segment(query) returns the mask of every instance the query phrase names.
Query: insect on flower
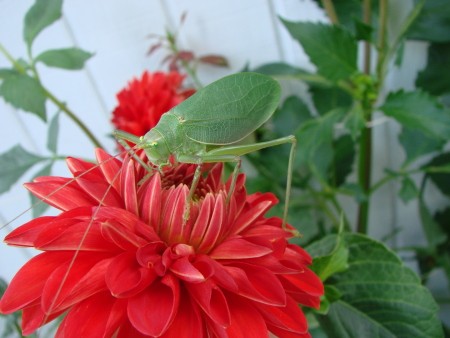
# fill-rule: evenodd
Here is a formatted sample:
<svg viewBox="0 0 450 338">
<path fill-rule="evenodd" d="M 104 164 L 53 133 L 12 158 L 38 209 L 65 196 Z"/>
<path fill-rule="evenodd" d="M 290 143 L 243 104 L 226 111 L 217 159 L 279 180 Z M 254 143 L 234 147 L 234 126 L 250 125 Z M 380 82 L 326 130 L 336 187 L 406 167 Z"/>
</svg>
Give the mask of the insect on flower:
<svg viewBox="0 0 450 338">
<path fill-rule="evenodd" d="M 44 252 L 27 262 L 16 275 L 0 301 L 0 312 L 9 313 L 23 309 L 23 334 L 28 334 L 65 313 L 56 337 L 208 337 L 265 337 L 271 332 L 280 337 L 309 337 L 306 320 L 297 303 L 318 308 L 323 289 L 320 279 L 308 269 L 312 259 L 300 247 L 287 243 L 294 230 L 286 222 L 295 140 L 293 136 L 244 146 L 237 143 L 265 122 L 272 114 L 278 103 L 280 88 L 277 82 L 265 76 L 248 72 L 225 77 L 204 88 L 162 116 L 160 122 L 141 138 L 119 131 L 116 136 L 136 144 L 122 162 L 98 149 L 97 156 L 98 165 L 75 159 L 68 159 L 68 166 L 75 178 L 43 177 L 26 186 L 39 198 L 62 211 L 58 216 L 43 216 L 22 225 L 6 237 L 5 241 L 11 245 L 35 248 Z M 238 173 L 240 156 L 261 149 L 291 142 L 291 155 L 289 160 L 284 218 L 267 218 L 263 215 L 277 202 L 271 193 L 247 195 L 244 186 L 245 176 Z M 222 163 L 207 171 L 203 163 L 234 162 L 237 166 L 226 184 L 221 181 Z"/>
<path fill-rule="evenodd" d="M 234 186 L 240 162 L 240 156 L 265 148 L 290 143 L 291 148 L 288 166 L 285 203 L 282 225 L 286 224 L 291 186 L 293 159 L 295 150 L 296 140 L 292 135 L 269 141 L 251 144 L 237 144 L 243 139 L 254 131 L 270 118 L 278 105 L 281 90 L 279 84 L 270 77 L 260 74 L 247 72 L 227 76 L 205 87 L 163 115 L 157 125 L 142 137 L 138 137 L 122 131 L 116 131 L 115 135 L 118 139 L 130 141 L 136 144 L 137 149 L 143 149 L 149 161 L 159 168 L 169 164 L 170 157 L 174 155 L 176 162 L 197 164 L 197 168 L 188 198 L 192 198 L 200 176 L 202 163 L 221 162 L 236 162 L 232 187 Z M 189 216 L 189 208 L 184 215 L 185 221 Z"/>
</svg>

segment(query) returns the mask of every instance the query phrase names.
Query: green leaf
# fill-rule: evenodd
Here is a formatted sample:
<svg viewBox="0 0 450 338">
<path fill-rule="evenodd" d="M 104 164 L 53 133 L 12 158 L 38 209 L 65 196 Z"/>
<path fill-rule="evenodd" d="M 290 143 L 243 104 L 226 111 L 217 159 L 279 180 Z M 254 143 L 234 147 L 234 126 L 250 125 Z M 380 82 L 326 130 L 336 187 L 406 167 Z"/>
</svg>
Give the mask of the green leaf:
<svg viewBox="0 0 450 338">
<path fill-rule="evenodd" d="M 5 76 L 0 86 L 0 94 L 4 99 L 7 102 L 17 108 L 34 114 L 41 118 L 44 121 L 46 121 L 46 106 L 45 108 L 46 95 L 44 90 L 37 80 L 25 74 L 14 71 Z"/>
<path fill-rule="evenodd" d="M 406 155 L 405 161 L 403 165 L 405 167 L 421 156 L 432 152 L 441 150 L 444 144 L 444 141 L 430 137 L 424 134 L 418 130 L 414 130 L 407 128 L 403 127 L 401 132 L 399 135 L 399 141 L 405 151 Z"/>
<path fill-rule="evenodd" d="M 62 0 L 36 0 L 32 7 L 27 11 L 24 22 L 24 32 L 23 30 L 24 40 L 30 48 L 32 44 L 37 35 L 44 29 L 56 21 L 61 17 L 62 4 Z"/>
<path fill-rule="evenodd" d="M 450 69 L 450 41 L 449 43 L 435 44 L 431 44 L 428 49 L 428 60 L 426 68 L 419 73 L 416 82 L 416 86 L 425 90 L 434 95 L 441 95 L 450 92 L 450 73 L 442 70 L 446 69 Z"/>
<path fill-rule="evenodd" d="M 309 88 L 314 104 L 319 114 L 322 115 L 338 107 L 341 107 L 346 110 L 350 109 L 353 101 L 352 97 L 348 93 L 337 87 L 326 88 L 322 86 L 309 85 Z"/>
<path fill-rule="evenodd" d="M 361 132 L 364 127 L 365 127 L 366 123 L 364 116 L 364 112 L 360 104 L 354 104 L 345 119 L 345 123 L 344 123 L 346 128 L 351 134 L 352 138 L 356 141 L 358 139 Z"/>
<path fill-rule="evenodd" d="M 404 177 L 402 181 L 401 187 L 399 192 L 399 196 L 405 204 L 414 199 L 418 197 L 419 191 L 416 185 L 412 179 L 408 177 Z"/>
<path fill-rule="evenodd" d="M 296 96 L 289 96 L 283 103 L 281 107 L 274 113 L 272 120 L 274 127 L 274 132 L 279 136 L 293 134 L 294 132 L 299 126 L 312 118 L 311 114 L 308 108 L 305 103 Z"/>
<path fill-rule="evenodd" d="M 347 177 L 352 171 L 353 166 L 356 153 L 355 152 L 355 146 L 353 141 L 350 135 L 344 135 L 335 140 L 333 144 L 334 148 L 334 154 L 332 172 L 330 173 L 334 186 L 338 187 L 345 183 Z"/>
<path fill-rule="evenodd" d="M 16 145 L 5 153 L 0 154 L 0 193 L 3 193 L 9 190 L 14 183 L 28 170 L 33 166 L 38 163 L 45 160 L 45 158 L 32 154 L 23 149 L 20 145 Z"/>
<path fill-rule="evenodd" d="M 59 112 L 55 114 L 55 115 L 50 122 L 49 128 L 48 128 L 47 149 L 54 154 L 57 153 L 57 149 L 59 130 L 59 116 L 60 116 Z"/>
<path fill-rule="evenodd" d="M 32 212 L 33 218 L 36 218 L 40 216 L 46 211 L 49 206 L 49 205 L 38 198 L 31 193 L 29 193 L 31 205 L 32 207 Z M 46 165 L 32 177 L 32 181 L 33 180 L 37 177 L 45 176 L 49 176 L 51 173 L 51 169 L 54 163 L 53 161 Z"/>
<path fill-rule="evenodd" d="M 332 236 L 332 239 L 335 241 L 334 246 L 331 251 L 328 252 L 319 256 L 315 255 L 311 269 L 319 276 L 322 281 L 326 281 L 329 277 L 339 272 L 345 271 L 348 267 L 348 256 L 349 252 L 345 245 L 344 241 L 342 240 L 342 236 Z M 306 249 L 310 253 L 319 251 L 319 249 L 313 246 L 320 246 L 329 247 L 330 243 L 325 243 L 320 241 L 314 243 Z"/>
<path fill-rule="evenodd" d="M 332 81 L 336 81 L 348 78 L 357 71 L 357 45 L 356 41 L 347 31 L 340 27 L 327 25 L 321 23 L 301 22 L 297 23 L 281 20 L 293 38 L 299 41 L 312 63 L 314 63 L 318 69 L 318 73 L 323 76 Z"/>
<path fill-rule="evenodd" d="M 332 0 L 335 10 L 339 20 L 339 24 L 344 26 L 350 31 L 358 35 L 358 23 L 363 16 L 363 8 L 361 0 Z M 378 1 L 372 1 L 371 11 L 372 15 L 372 22 L 378 22 Z M 323 0 L 314 0 L 319 6 L 323 8 Z"/>
<path fill-rule="evenodd" d="M 266 64 L 255 69 L 252 71 L 278 78 L 294 79 L 318 85 L 327 87 L 333 84 L 325 78 L 319 75 L 312 73 L 300 68 L 292 66 L 288 64 L 280 62 L 272 63 Z"/>
<path fill-rule="evenodd" d="M 341 185 L 339 190 L 342 192 L 346 194 L 353 195 L 355 201 L 359 204 L 368 200 L 368 196 L 362 188 L 358 183 L 354 183 L 348 182 L 350 183 L 345 183 Z"/>
<path fill-rule="evenodd" d="M 36 62 L 41 62 L 48 66 L 72 70 L 82 69 L 85 63 L 93 54 L 82 50 L 78 48 L 67 48 L 63 49 L 48 50 L 42 53 L 36 57 Z"/>
<path fill-rule="evenodd" d="M 401 124 L 408 128 L 421 132 L 432 138 L 439 140 L 446 140 L 450 138 L 450 110 L 443 108 L 435 98 L 424 92 L 420 91 L 409 92 L 399 91 L 394 93 L 389 94 L 384 105 L 380 108 L 385 114 L 394 118 Z"/>
<path fill-rule="evenodd" d="M 450 41 L 450 2 L 447 0 L 426 0 L 424 5 L 420 13 L 409 30 L 408 35 L 409 39 L 415 39 L 441 43 Z M 420 1 L 415 0 L 416 4 Z"/>
<path fill-rule="evenodd" d="M 306 122 L 297 130 L 295 134 L 299 143 L 296 155 L 296 166 L 308 165 L 312 171 L 322 179 L 327 180 L 327 171 L 333 159 L 333 150 L 332 143 L 334 131 L 334 126 L 342 117 L 344 113 L 342 110 L 338 109 L 320 117 Z"/>
<path fill-rule="evenodd" d="M 422 223 L 422 226 L 430 248 L 433 250 L 437 246 L 445 242 L 447 238 L 446 234 L 442 230 L 439 225 L 433 218 L 430 212 L 424 202 L 422 197 L 420 197 L 419 202 L 419 212 Z"/>
<path fill-rule="evenodd" d="M 450 197 L 450 173 L 443 172 L 439 172 L 436 170 L 428 173 L 428 176 L 442 193 Z M 450 165 L 450 152 L 440 154 L 435 157 L 424 166 L 424 168 L 428 168 L 447 167 Z"/>
<path fill-rule="evenodd" d="M 333 286 L 342 294 L 340 299 L 332 303 L 326 316 L 317 315 L 322 328 L 332 337 L 365 337 L 392 338 L 396 337 L 435 338 L 444 337 L 438 316 L 438 307 L 429 291 L 421 285 L 420 280 L 414 272 L 404 266 L 398 257 L 381 243 L 364 236 L 356 234 L 347 234 L 344 239 L 349 250 L 348 261 L 349 267 L 346 271 L 333 275 L 328 284 Z"/>
</svg>

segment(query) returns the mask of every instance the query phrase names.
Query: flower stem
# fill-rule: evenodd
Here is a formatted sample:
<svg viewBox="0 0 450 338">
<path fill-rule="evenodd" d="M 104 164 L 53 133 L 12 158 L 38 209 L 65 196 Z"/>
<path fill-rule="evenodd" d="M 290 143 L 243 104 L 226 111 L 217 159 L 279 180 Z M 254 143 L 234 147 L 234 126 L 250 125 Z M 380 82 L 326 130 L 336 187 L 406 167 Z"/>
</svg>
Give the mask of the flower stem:
<svg viewBox="0 0 450 338">
<path fill-rule="evenodd" d="M 322 4 L 325 10 L 327 15 L 332 23 L 335 24 L 339 24 L 339 20 L 334 7 L 332 0 L 322 0 Z"/>
<path fill-rule="evenodd" d="M 372 165 L 372 129 L 366 126 L 362 129 L 359 145 L 358 174 L 358 180 L 359 184 L 365 193 L 368 194 L 370 190 Z M 367 198 L 366 200 L 360 203 L 358 212 L 357 227 L 357 231 L 360 233 L 366 234 L 368 230 L 368 219 L 370 207 L 370 198 Z M 364 73 L 369 75 L 371 70 L 371 47 L 369 42 L 365 42 L 364 47 Z M 363 7 L 363 19 L 365 24 L 370 25 L 371 23 L 371 0 L 364 0 Z M 363 108 L 366 121 L 370 121 L 372 116 L 372 106 L 363 104 Z M 380 26 L 380 31 L 384 31 L 386 23 L 384 20 L 379 22 L 385 26 Z M 385 5 L 385 0 L 380 0 L 380 12 L 383 5 L 383 2 Z"/>
<path fill-rule="evenodd" d="M 96 147 L 103 148 L 102 144 L 99 141 L 84 123 L 63 103 L 56 98 L 52 93 L 43 86 L 36 68 L 33 62 L 30 66 L 31 71 L 33 76 L 39 83 L 45 94 L 47 98 L 51 101 L 60 109 L 79 127 Z M 1 43 L 0 46 L 0 51 L 10 62 L 16 70 L 23 74 L 26 74 L 26 69 L 18 62 L 13 57 L 6 49 Z M 28 50 L 28 54 L 31 60 L 32 60 L 31 50 Z"/>
</svg>

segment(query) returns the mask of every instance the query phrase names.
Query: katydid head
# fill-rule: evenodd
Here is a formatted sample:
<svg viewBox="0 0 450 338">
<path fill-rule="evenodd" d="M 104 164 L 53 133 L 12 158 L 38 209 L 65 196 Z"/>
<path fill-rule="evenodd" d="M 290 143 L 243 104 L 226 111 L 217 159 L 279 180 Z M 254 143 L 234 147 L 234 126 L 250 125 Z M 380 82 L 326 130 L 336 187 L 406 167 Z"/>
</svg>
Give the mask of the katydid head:
<svg viewBox="0 0 450 338">
<path fill-rule="evenodd" d="M 166 143 L 164 138 L 159 131 L 155 129 L 152 129 L 144 135 L 142 138 L 141 148 L 144 150 L 150 162 L 159 167 L 163 166 L 169 163 L 170 151 Z"/>
</svg>

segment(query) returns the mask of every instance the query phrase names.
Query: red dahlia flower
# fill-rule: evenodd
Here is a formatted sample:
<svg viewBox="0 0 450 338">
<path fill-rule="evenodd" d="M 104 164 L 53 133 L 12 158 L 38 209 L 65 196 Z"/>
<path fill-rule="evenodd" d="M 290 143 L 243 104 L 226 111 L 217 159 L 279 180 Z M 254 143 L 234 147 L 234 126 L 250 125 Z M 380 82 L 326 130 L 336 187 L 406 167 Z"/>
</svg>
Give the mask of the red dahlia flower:
<svg viewBox="0 0 450 338">
<path fill-rule="evenodd" d="M 116 95 L 119 103 L 113 112 L 112 123 L 118 129 L 138 136 L 142 136 L 157 124 L 162 114 L 181 102 L 194 93 L 194 89 L 184 90 L 180 87 L 185 77 L 179 73 L 174 71 L 169 73 L 158 72 L 152 73 L 145 71 L 140 79 L 134 79 L 121 91 Z"/>
<path fill-rule="evenodd" d="M 221 183 L 222 164 L 217 164 L 202 177 L 190 205 L 190 219 L 184 224 L 183 215 L 195 165 L 178 164 L 163 172 L 150 174 L 132 159 L 126 157 L 123 162 L 98 149 L 97 154 L 98 166 L 72 158 L 68 159 L 68 167 L 76 178 L 42 177 L 26 185 L 30 191 L 61 211 L 60 215 L 39 217 L 21 226 L 8 235 L 5 240 L 10 245 L 34 247 L 43 252 L 26 263 L 14 277 L 0 302 L 0 312 L 9 313 L 23 309 L 23 333 L 27 335 L 60 315 L 65 314 L 55 337 L 114 337 L 118 338 L 143 337 L 240 337 L 255 338 L 268 337 L 270 333 L 279 337 L 308 337 L 307 322 L 299 304 L 317 308 L 324 288 L 318 277 L 307 268 L 312 259 L 303 249 L 286 241 L 292 234 L 283 229 L 281 218 L 263 216 L 277 201 L 271 193 L 247 194 L 244 186 L 245 176 L 241 173 L 227 203 L 230 182 Z"/>
</svg>

